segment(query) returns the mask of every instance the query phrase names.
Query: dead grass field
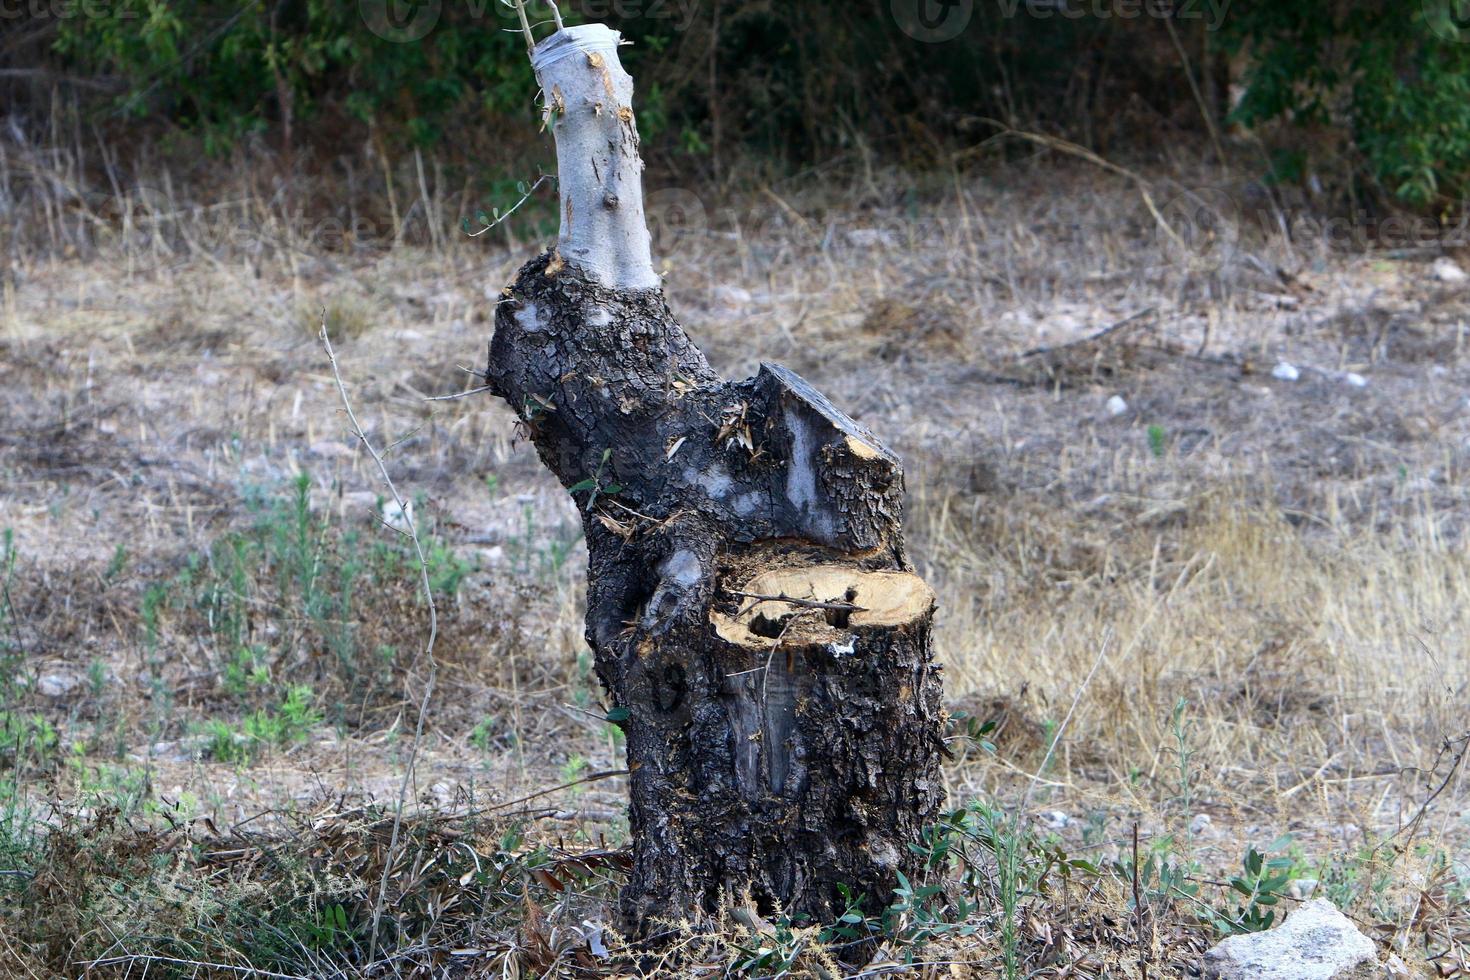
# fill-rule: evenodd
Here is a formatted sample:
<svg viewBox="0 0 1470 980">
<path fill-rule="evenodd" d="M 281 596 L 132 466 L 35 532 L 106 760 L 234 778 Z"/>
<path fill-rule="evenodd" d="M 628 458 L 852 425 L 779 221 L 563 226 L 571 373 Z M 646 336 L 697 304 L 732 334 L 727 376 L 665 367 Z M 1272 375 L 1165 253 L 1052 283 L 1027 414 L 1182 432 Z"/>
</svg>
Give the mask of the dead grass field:
<svg viewBox="0 0 1470 980">
<path fill-rule="evenodd" d="M 651 198 L 672 307 L 722 372 L 743 376 L 764 359 L 792 366 L 899 450 L 909 471 L 911 551 L 941 599 L 938 640 L 956 729 L 947 778 L 953 807 L 978 801 L 946 891 L 899 911 L 854 966 L 842 938 L 732 910 L 726 932 L 683 935 L 677 962 L 628 954 L 604 924 L 625 837 L 621 759 L 580 632 L 583 560 L 575 511 L 515 433 L 509 411 L 483 397 L 425 401 L 475 386 L 498 290 L 539 246 L 525 240 L 327 252 L 268 207 L 240 206 L 245 239 L 201 244 L 200 216 L 158 208 L 123 216 L 87 256 L 15 254 L 0 308 L 0 649 L 5 659 L 0 836 L 0 956 L 24 976 L 592 976 L 597 975 L 1186 977 L 1218 933 L 1272 909 L 1228 887 L 1251 847 L 1280 862 L 1279 910 L 1314 889 L 1342 904 L 1409 976 L 1470 976 L 1470 793 L 1462 764 L 1470 726 L 1470 492 L 1470 285 L 1437 279 L 1427 255 L 1340 254 L 1325 239 L 1265 233 L 1251 217 L 1209 205 L 1209 221 L 1163 234 L 1132 186 L 1095 170 L 1035 161 L 923 182 L 880 173 L 834 194 L 772 187 L 727 206 L 678 189 Z M 427 616 L 402 539 L 380 522 L 383 488 L 347 430 L 315 328 L 324 307 L 356 408 L 430 539 L 441 632 L 434 669 L 419 654 Z M 1209 202 L 1250 199 L 1231 177 L 1194 167 L 1149 175 L 1158 190 Z M 393 812 L 411 759 L 404 834 L 392 845 Z M 415 715 L 432 669 L 437 681 L 415 755 Z M 371 936 L 383 876 L 388 915 Z M 962 892 L 979 908 L 945 919 Z"/>
</svg>

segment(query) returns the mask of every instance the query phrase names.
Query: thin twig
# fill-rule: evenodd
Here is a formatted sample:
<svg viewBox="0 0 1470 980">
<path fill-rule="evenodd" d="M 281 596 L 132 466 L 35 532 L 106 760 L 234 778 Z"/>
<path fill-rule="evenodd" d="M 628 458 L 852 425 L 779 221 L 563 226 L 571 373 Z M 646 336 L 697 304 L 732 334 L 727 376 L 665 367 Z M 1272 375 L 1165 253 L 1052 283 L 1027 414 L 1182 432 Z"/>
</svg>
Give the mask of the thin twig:
<svg viewBox="0 0 1470 980">
<path fill-rule="evenodd" d="M 1151 943 L 1146 946 L 1143 935 L 1144 909 L 1141 895 L 1139 861 L 1139 823 L 1134 821 L 1132 833 L 1132 855 L 1131 882 L 1135 919 L 1135 939 L 1140 948 L 1139 965 L 1145 980 L 1147 980 L 1149 959 L 1148 950 L 1151 950 Z"/>
<path fill-rule="evenodd" d="M 536 43 L 525 10 L 525 0 L 513 0 L 513 5 L 518 16 L 523 34 L 527 44 L 528 56 L 534 55 Z"/>
<path fill-rule="evenodd" d="M 1179 37 L 1171 15 L 1167 15 L 1162 18 L 1181 62 L 1183 70 L 1212 142 L 1218 162 L 1223 166 L 1226 160 L 1218 129 L 1211 110 L 1202 93 L 1196 80 L 1189 56 Z"/>
<path fill-rule="evenodd" d="M 837 601 L 827 602 L 797 598 L 783 594 L 775 595 L 752 593 L 734 590 L 726 590 L 729 595 L 756 600 L 744 612 L 763 602 L 781 602 L 804 608 L 853 612 L 865 612 L 869 609 L 848 602 Z"/>
<path fill-rule="evenodd" d="M 468 218 L 464 219 L 464 231 L 470 238 L 480 237 L 506 221 L 530 199 L 544 182 L 557 179 L 556 175 L 543 173 L 527 190 L 520 200 L 506 211 L 495 216 L 492 222 L 481 222 L 483 226 L 479 231 L 468 231 Z"/>
<path fill-rule="evenodd" d="M 484 385 L 479 387 L 454 394 L 437 396 L 428 396 L 423 400 L 432 402 L 447 401 L 453 401 L 463 399 L 483 392 L 492 391 L 495 387 L 491 385 Z"/>
<path fill-rule="evenodd" d="M 476 816 L 501 810 L 570 788 L 596 781 L 630 774 L 631 770 L 627 769 L 598 771 L 577 780 L 546 789 L 503 803 L 468 811 L 457 816 L 461 817 Z"/>
<path fill-rule="evenodd" d="M 1089 687 L 1096 673 L 1106 658 L 1106 654 L 1112 639 L 1112 633 L 1110 628 L 1103 638 L 1097 655 L 1087 675 L 1077 690 L 1067 712 L 1052 739 L 1045 755 L 1036 772 L 1038 779 L 1045 772 L 1053 757 L 1057 746 L 1060 742 L 1084 694 Z M 1029 784 L 1018 812 L 1024 812 L 1029 804 L 1032 789 L 1036 784 Z"/>
<path fill-rule="evenodd" d="M 1096 343 L 1125 328 L 1153 314 L 1157 308 L 1151 306 L 1130 315 L 1084 338 L 1058 345 L 1042 346 L 1028 350 L 1020 355 L 1018 359 L 1024 359 L 1040 355 L 1049 354 L 1072 348 Z"/>
<path fill-rule="evenodd" d="M 429 574 L 429 565 L 410 510 L 390 476 L 383 458 L 366 435 L 355 414 L 345 387 L 328 333 L 325 308 L 323 309 L 319 336 L 330 364 L 333 377 L 347 416 L 356 435 L 376 463 L 383 482 L 392 495 L 414 547 L 419 564 L 420 582 L 429 611 L 429 631 L 423 653 L 428 665 L 428 677 L 418 712 L 413 740 L 398 793 L 391 836 L 373 912 L 368 955 L 368 962 L 373 962 L 388 883 L 400 836 L 406 796 L 415 768 L 428 708 L 437 677 L 437 665 L 434 659 L 434 648 L 437 638 L 437 614 Z"/>
<path fill-rule="evenodd" d="M 1406 768 L 1404 772 L 1423 772 L 1430 775 L 1437 770 L 1441 760 L 1447 755 L 1451 756 L 1450 768 L 1443 780 L 1423 801 L 1412 819 L 1387 838 L 1374 851 L 1408 832 L 1408 839 L 1412 841 L 1432 805 L 1449 787 L 1470 751 L 1470 731 L 1453 739 L 1443 737 L 1433 766 L 1426 770 L 1421 770 L 1411 767 Z"/>
</svg>

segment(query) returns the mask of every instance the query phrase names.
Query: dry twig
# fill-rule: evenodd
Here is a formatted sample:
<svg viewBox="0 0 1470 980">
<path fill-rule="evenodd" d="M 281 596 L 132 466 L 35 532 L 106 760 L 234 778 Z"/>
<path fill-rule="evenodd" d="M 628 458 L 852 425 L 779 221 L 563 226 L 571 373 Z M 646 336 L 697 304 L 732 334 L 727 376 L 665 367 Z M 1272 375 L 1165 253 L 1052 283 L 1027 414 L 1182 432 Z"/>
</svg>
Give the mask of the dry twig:
<svg viewBox="0 0 1470 980">
<path fill-rule="evenodd" d="M 370 963 L 374 957 L 390 872 L 400 836 L 406 796 L 415 768 L 428 707 L 434 689 L 437 672 L 434 650 L 438 632 L 437 616 L 428 569 L 428 562 L 410 510 L 389 474 L 382 456 L 367 437 L 356 416 L 345 387 L 327 329 L 326 313 L 323 309 L 319 336 L 329 361 L 334 381 L 346 413 L 354 432 L 376 464 L 384 484 L 391 494 L 406 527 L 406 534 L 412 540 L 419 565 L 421 586 L 429 611 L 429 633 L 422 653 L 428 665 L 428 677 L 419 707 L 412 743 L 397 797 L 388 853 L 373 910 L 368 957 Z"/>
</svg>

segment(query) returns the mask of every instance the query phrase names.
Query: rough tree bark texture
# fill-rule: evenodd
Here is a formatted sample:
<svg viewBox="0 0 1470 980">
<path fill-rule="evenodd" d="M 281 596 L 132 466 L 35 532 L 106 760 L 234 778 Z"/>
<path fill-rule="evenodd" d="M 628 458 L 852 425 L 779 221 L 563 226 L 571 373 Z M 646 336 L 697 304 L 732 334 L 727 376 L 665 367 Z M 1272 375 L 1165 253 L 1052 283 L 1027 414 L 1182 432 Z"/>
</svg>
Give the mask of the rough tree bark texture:
<svg viewBox="0 0 1470 980">
<path fill-rule="evenodd" d="M 915 874 L 922 860 L 910 849 L 941 803 L 942 693 L 930 646 L 934 595 L 912 571 L 901 534 L 902 472 L 896 456 L 796 375 L 768 364 L 752 379 L 730 383 L 717 375 L 671 315 L 660 288 L 638 284 L 647 253 L 615 254 L 637 236 L 616 224 L 631 212 L 642 226 L 640 177 L 629 82 L 616 62 L 616 34 L 574 27 L 538 45 L 535 61 L 547 103 L 556 105 L 564 225 L 558 247 L 525 265 L 498 305 L 487 374 L 489 382 L 517 413 L 546 466 L 571 490 L 581 510 L 590 554 L 587 638 L 627 739 L 635 865 L 620 902 L 626 926 L 643 932 L 653 919 L 707 914 L 749 896 L 763 914 L 777 909 L 827 920 L 845 910 L 840 885 L 875 909 L 888 902 L 899 871 Z M 605 229 L 583 235 L 589 206 Z M 576 52 L 547 60 L 552 42 Z"/>
</svg>

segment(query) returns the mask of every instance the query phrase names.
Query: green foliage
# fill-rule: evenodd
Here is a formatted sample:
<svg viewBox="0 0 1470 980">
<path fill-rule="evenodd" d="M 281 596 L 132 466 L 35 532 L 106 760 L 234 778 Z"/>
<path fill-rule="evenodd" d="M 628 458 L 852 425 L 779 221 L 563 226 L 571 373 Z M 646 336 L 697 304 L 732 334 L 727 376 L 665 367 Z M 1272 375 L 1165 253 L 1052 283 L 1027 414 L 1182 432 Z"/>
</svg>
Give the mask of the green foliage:
<svg viewBox="0 0 1470 980">
<path fill-rule="evenodd" d="M 45 766 L 54 760 L 60 744 L 59 736 L 53 725 L 41 714 L 7 710 L 0 712 L 0 760 L 20 770 L 26 764 Z"/>
<path fill-rule="evenodd" d="M 585 509 L 589 512 L 594 508 L 599 497 L 614 495 L 621 491 L 621 486 L 613 482 L 604 482 L 603 474 L 613 451 L 609 448 L 603 450 L 599 463 L 592 477 L 583 480 L 568 488 L 568 492 L 574 496 L 580 493 L 588 493 Z"/>
<path fill-rule="evenodd" d="M 0 535 L 0 693 L 4 693 L 6 702 L 10 701 L 14 683 L 22 662 L 22 652 L 19 631 L 19 618 L 15 610 L 12 593 L 12 587 L 17 557 L 12 529 L 6 528 Z"/>
<path fill-rule="evenodd" d="M 317 690 L 335 708 L 334 721 L 342 722 L 346 711 L 390 695 L 402 650 L 416 648 L 418 637 L 411 635 L 423 613 L 416 556 L 405 538 L 343 526 L 311 506 L 311 478 L 305 473 L 277 492 L 248 487 L 244 495 L 250 525 L 221 534 L 208 548 L 189 557 L 174 576 L 145 588 L 140 616 L 146 658 L 159 658 L 165 624 L 169 635 L 190 638 L 213 656 L 221 693 L 253 710 L 258 724 L 294 709 L 301 691 Z M 477 567 L 430 533 L 421 532 L 431 587 L 437 596 L 453 596 Z M 282 740 L 263 730 L 247 734 L 253 742 L 277 743 Z"/>
<path fill-rule="evenodd" d="M 1279 119 L 1302 126 L 1324 126 L 1344 129 L 1361 158 L 1364 175 L 1403 201 L 1418 206 L 1441 205 L 1470 191 L 1470 32 L 1451 19 L 1452 3 L 1402 4 L 1379 2 L 1323 6 L 1252 0 L 1234 5 L 1224 25 L 1230 48 L 1248 53 L 1245 94 L 1234 115 L 1248 126 Z"/>
<path fill-rule="evenodd" d="M 297 127 L 348 116 L 370 125 L 385 120 L 406 142 L 422 145 L 438 144 L 480 108 L 528 118 L 535 86 L 526 65 L 523 40 L 504 29 L 515 23 L 501 3 L 414 5 L 416 18 L 436 11 L 431 29 L 415 39 L 416 26 L 431 26 L 428 20 L 395 27 L 386 19 L 385 3 L 238 4 L 197 0 L 163 3 L 152 0 L 118 0 L 84 16 L 61 18 L 55 49 L 79 69 L 122 78 L 127 88 L 115 107 L 132 117 L 161 116 L 201 137 L 209 152 L 224 152 L 247 136 L 289 123 Z"/>
<path fill-rule="evenodd" d="M 268 748 L 286 746 L 305 741 L 311 730 L 325 719 L 315 708 L 311 690 L 302 684 L 289 689 L 284 700 L 275 708 L 259 709 L 247 716 L 239 730 L 220 720 L 213 720 L 204 727 L 209 739 L 207 754 L 218 761 L 240 764 L 248 763 Z"/>
<path fill-rule="evenodd" d="M 36 862 L 42 842 L 42 822 L 27 794 L 19 790 L 19 771 L 11 769 L 0 776 L 0 867 L 17 873 L 0 876 L 0 897 L 7 897 L 11 893 L 23 889 L 27 873 Z"/>
<path fill-rule="evenodd" d="M 1156 424 L 1148 426 L 1147 435 L 1150 452 L 1156 458 L 1162 458 L 1167 450 L 1167 432 L 1162 426 Z"/>
<path fill-rule="evenodd" d="M 1296 876 L 1296 862 L 1289 856 L 1268 857 L 1253 846 L 1248 849 L 1242 861 L 1242 874 L 1230 878 L 1230 887 L 1245 900 L 1238 905 L 1223 931 L 1242 932 L 1262 931 L 1271 927 L 1276 918 L 1276 906 Z M 1283 850 L 1291 844 L 1291 836 L 1285 836 L 1272 843 L 1268 851 Z"/>
<path fill-rule="evenodd" d="M 732 968 L 737 975 L 756 977 L 775 977 L 788 975 L 797 965 L 805 944 L 789 919 L 782 917 L 767 931 L 753 931 L 747 940 L 735 943 L 732 960 Z"/>
<path fill-rule="evenodd" d="M 579 9 L 619 30 L 630 43 L 622 58 L 640 84 L 640 127 L 653 155 L 695 160 L 749 151 L 772 160 L 813 160 L 882 143 L 901 156 L 936 155 L 941 138 L 958 136 L 974 117 L 1010 118 L 1050 130 L 1108 126 L 1121 117 L 1122 85 L 1072 84 L 1079 59 L 1108 65 L 1111 74 L 1140 80 L 1155 97 L 1178 90 L 1176 64 L 1152 65 L 1137 37 L 1159 24 L 1114 18 L 1041 18 L 1016 14 L 1013 4 L 975 4 L 944 43 L 920 42 L 899 27 L 891 0 L 819 0 L 795 5 L 726 0 L 569 3 L 560 4 L 569 24 L 580 21 Z M 68 73 L 120 80 L 108 114 L 162 121 L 195 135 L 210 153 L 223 153 L 252 137 L 267 136 L 273 145 L 325 132 L 334 147 L 381 139 L 390 144 L 460 150 L 502 144 L 503 133 L 536 132 L 536 90 L 513 12 L 501 0 L 400 4 L 392 0 L 243 6 L 219 0 L 118 0 L 87 16 L 62 18 L 52 52 Z M 503 206 L 514 201 L 508 192 L 491 196 Z M 542 21 L 546 9 L 533 2 L 533 20 Z"/>
<path fill-rule="evenodd" d="M 483 753 L 490 754 L 494 749 L 498 748 L 497 743 L 501 736 L 500 731 L 502 726 L 498 718 L 494 716 L 484 716 L 475 726 L 472 730 L 469 737 L 470 744 Z M 506 733 L 512 737 L 512 733 Z"/>
</svg>

